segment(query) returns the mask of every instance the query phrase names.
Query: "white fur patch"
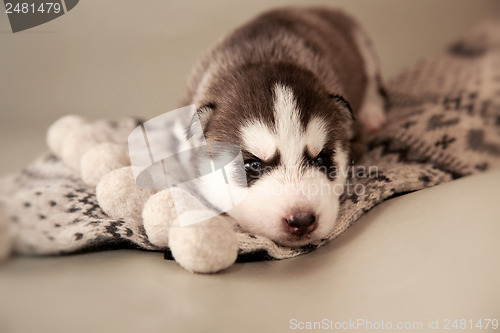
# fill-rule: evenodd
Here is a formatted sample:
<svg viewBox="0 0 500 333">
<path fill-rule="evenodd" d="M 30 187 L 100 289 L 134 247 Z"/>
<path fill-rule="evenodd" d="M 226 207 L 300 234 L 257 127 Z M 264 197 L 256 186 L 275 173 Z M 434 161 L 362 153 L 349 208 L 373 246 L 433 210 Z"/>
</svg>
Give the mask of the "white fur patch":
<svg viewBox="0 0 500 333">
<path fill-rule="evenodd" d="M 337 141 L 339 142 L 336 142 L 336 147 L 334 159 L 335 163 L 336 164 L 338 169 L 336 182 L 340 184 L 345 184 L 348 172 L 349 172 L 348 167 L 348 156 L 347 152 L 342 149 L 341 141 Z"/>
<path fill-rule="evenodd" d="M 270 127 L 260 121 L 252 121 L 252 122 L 244 126 L 240 129 L 240 133 L 242 140 L 243 145 L 246 150 L 262 160 L 267 160 L 274 156 L 277 148 L 275 135 Z"/>
<path fill-rule="evenodd" d="M 296 167 L 300 164 L 306 144 L 310 142 L 312 146 L 316 147 L 326 140 L 326 127 L 319 119 L 312 121 L 309 135 L 301 128 L 300 117 L 300 113 L 292 89 L 277 83 L 274 88 L 274 98 L 273 105 L 274 109 L 275 127 L 273 128 L 263 122 L 255 120 L 251 121 L 240 129 L 243 147 L 248 151 L 263 160 L 270 159 L 278 149 L 281 157 L 281 162 L 285 165 L 291 167 Z"/>
<path fill-rule="evenodd" d="M 276 137 L 278 148 L 281 154 L 282 163 L 286 166 L 298 166 L 298 165 L 302 159 L 303 152 L 305 145 L 304 131 L 301 130 L 300 115 L 295 97 L 291 88 L 277 83 L 274 88 L 274 112 L 276 127 Z"/>
<path fill-rule="evenodd" d="M 305 139 L 308 151 L 312 157 L 316 157 L 322 150 L 327 140 L 327 136 L 328 132 L 326 123 L 320 118 L 315 117 L 310 120 L 307 126 L 305 134 Z"/>
</svg>

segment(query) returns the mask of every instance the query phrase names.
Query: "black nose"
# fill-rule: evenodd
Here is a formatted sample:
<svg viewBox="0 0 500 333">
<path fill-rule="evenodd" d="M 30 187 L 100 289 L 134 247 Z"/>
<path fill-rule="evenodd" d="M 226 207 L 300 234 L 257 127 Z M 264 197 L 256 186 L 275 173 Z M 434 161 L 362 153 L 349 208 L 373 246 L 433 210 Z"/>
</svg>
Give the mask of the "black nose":
<svg viewBox="0 0 500 333">
<path fill-rule="evenodd" d="M 310 233 L 314 230 L 316 226 L 315 221 L 316 223 L 316 216 L 310 213 L 298 213 L 300 214 L 295 214 L 286 220 L 289 230 L 293 234 L 298 235 L 302 235 Z"/>
</svg>

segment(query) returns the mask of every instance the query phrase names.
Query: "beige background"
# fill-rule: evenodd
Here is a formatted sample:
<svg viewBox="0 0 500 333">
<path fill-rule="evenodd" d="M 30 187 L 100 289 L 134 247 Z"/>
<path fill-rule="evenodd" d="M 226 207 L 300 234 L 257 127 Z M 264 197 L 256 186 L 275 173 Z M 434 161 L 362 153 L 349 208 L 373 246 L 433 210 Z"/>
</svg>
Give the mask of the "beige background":
<svg viewBox="0 0 500 333">
<path fill-rule="evenodd" d="M 12 171 L 28 162 L 45 149 L 44 136 L 46 128 L 59 117 L 71 112 L 93 118 L 138 115 L 148 118 L 176 108 L 188 71 L 200 54 L 220 36 L 265 9 L 287 4 L 307 5 L 318 4 L 341 7 L 356 17 L 370 33 L 379 52 L 384 76 L 389 78 L 424 55 L 437 51 L 450 41 L 460 36 L 473 25 L 486 17 L 500 14 L 500 0 L 385 0 L 297 1 L 267 0 L 237 1 L 189 1 L 83 0 L 69 13 L 55 20 L 24 32 L 11 34 L 6 13 L 0 13 L 0 152 L 3 156 L 0 165 L 0 174 Z"/>
</svg>

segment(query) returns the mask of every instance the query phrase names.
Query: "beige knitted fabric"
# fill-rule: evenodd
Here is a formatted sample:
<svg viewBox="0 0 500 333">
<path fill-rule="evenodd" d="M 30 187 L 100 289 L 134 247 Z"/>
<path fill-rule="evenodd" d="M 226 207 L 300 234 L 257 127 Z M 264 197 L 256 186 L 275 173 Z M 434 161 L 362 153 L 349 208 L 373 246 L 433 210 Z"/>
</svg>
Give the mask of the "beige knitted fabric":
<svg viewBox="0 0 500 333">
<path fill-rule="evenodd" d="M 282 247 L 263 237 L 238 232 L 239 260 L 280 259 L 292 257 L 308 252 L 332 240 L 344 231 L 364 213 L 379 203 L 392 197 L 429 187 L 491 168 L 500 167 L 500 23 L 491 22 L 483 25 L 461 40 L 439 54 L 427 58 L 405 71 L 389 83 L 388 91 L 391 102 L 387 126 L 369 143 L 369 150 L 362 164 L 353 167 L 354 171 L 367 170 L 364 174 L 350 174 L 347 194 L 343 196 L 337 227 L 326 239 L 298 248 Z M 168 251 L 149 242 L 141 221 L 109 218 L 96 201 L 95 188 L 85 184 L 78 173 L 66 165 L 52 153 L 48 152 L 21 171 L 0 181 L 0 216 L 16 230 L 14 248 L 17 253 L 32 254 L 57 254 L 133 245 L 140 249 Z"/>
</svg>

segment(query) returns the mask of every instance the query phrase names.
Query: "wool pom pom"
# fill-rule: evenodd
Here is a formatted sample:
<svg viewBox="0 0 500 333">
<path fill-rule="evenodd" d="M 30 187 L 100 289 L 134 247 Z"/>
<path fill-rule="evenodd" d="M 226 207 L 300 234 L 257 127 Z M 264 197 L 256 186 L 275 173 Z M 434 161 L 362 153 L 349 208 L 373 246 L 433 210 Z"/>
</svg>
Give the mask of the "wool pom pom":
<svg viewBox="0 0 500 333">
<path fill-rule="evenodd" d="M 136 185 L 133 175 L 131 167 L 123 167 L 112 171 L 102 177 L 96 187 L 96 196 L 100 206 L 108 215 L 114 218 L 119 218 L 130 219 L 136 221 L 141 221 L 142 210 L 149 197 L 155 193 L 155 191 L 142 189 Z"/>
<path fill-rule="evenodd" d="M 143 210 L 143 222 L 146 233 L 150 242 L 157 246 L 164 247 L 168 247 L 169 231 L 171 226 L 176 224 L 177 220 L 177 216 L 171 195 L 169 190 L 163 190 L 150 197 L 146 203 Z"/>
<path fill-rule="evenodd" d="M 127 144 L 129 135 L 139 124 L 137 120 L 132 118 L 121 118 L 116 120 L 100 120 L 95 122 L 93 126 L 101 132 L 107 134 L 111 134 L 113 135 L 108 135 L 105 141 L 111 142 L 119 144 Z"/>
<path fill-rule="evenodd" d="M 62 145 L 61 157 L 64 162 L 73 169 L 80 172 L 80 161 L 84 154 L 90 149 L 97 144 L 109 141 L 108 134 L 105 133 L 94 124 L 87 124 L 67 134 Z"/>
<path fill-rule="evenodd" d="M 88 120 L 87 120 L 80 116 L 74 115 L 68 115 L 59 119 L 50 126 L 48 130 L 46 139 L 49 149 L 56 155 L 60 157 L 62 153 L 62 147 L 65 140 L 68 134 L 73 132 L 84 125 L 88 124 Z"/>
<path fill-rule="evenodd" d="M 171 227 L 169 234 L 169 245 L 173 256 L 179 265 L 189 271 L 196 273 L 215 273 L 230 266 L 236 261 L 238 253 L 238 244 L 236 234 L 233 226 L 228 219 L 219 215 L 199 223 L 184 227 Z M 198 212 L 194 211 L 189 214 L 195 214 Z"/>
<path fill-rule="evenodd" d="M 102 177 L 113 170 L 130 165 L 130 161 L 129 159 L 126 145 L 120 145 L 112 143 L 101 143 L 89 149 L 83 156 L 80 164 L 81 178 L 87 185 L 96 186 Z"/>
</svg>

